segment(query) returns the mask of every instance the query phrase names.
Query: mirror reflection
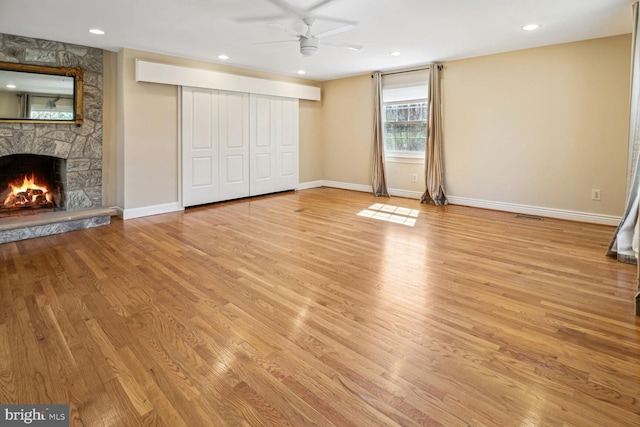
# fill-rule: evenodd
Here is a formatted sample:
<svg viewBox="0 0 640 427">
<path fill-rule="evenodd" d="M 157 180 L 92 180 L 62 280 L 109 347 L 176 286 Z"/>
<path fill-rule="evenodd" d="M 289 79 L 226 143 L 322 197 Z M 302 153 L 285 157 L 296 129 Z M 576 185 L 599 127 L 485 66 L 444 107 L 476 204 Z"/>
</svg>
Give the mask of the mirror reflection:
<svg viewBox="0 0 640 427">
<path fill-rule="evenodd" d="M 64 121 L 75 121 L 74 106 L 74 86 L 75 80 L 73 76 L 56 75 L 14 71 L 0 70 L 0 119 L 41 120 Z"/>
</svg>

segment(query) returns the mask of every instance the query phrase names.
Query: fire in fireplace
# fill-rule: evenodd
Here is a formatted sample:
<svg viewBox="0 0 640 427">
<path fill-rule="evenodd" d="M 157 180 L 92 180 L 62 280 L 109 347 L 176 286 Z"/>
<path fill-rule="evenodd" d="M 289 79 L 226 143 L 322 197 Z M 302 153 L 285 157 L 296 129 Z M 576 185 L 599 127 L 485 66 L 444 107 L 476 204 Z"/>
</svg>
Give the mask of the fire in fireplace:
<svg viewBox="0 0 640 427">
<path fill-rule="evenodd" d="M 46 186 L 38 183 L 38 179 L 32 173 L 31 177 L 24 176 L 21 182 L 9 183 L 9 194 L 5 199 L 2 205 L 3 208 L 28 207 L 53 207 L 53 195 Z"/>
<path fill-rule="evenodd" d="M 0 157 L 0 217 L 30 213 L 35 211 L 64 209 L 64 178 L 65 170 L 64 166 L 65 160 L 49 156 L 25 154 Z"/>
</svg>

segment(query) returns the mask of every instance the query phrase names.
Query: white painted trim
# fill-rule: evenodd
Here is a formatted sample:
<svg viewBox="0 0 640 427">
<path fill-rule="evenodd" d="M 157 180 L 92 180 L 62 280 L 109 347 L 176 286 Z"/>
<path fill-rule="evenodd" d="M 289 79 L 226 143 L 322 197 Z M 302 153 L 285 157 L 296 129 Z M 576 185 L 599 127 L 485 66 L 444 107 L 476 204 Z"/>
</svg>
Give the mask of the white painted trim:
<svg viewBox="0 0 640 427">
<path fill-rule="evenodd" d="M 183 148 L 182 150 L 183 144 L 182 138 L 183 134 L 183 122 L 182 118 L 183 100 L 183 91 L 180 87 L 178 90 L 178 147 L 178 160 L 177 164 L 178 168 L 178 202 L 180 209 L 184 210 L 183 189 L 183 179 L 184 179 L 182 170 L 183 168 Z"/>
<path fill-rule="evenodd" d="M 422 196 L 423 193 L 421 192 L 407 190 L 397 189 L 393 189 L 389 188 L 388 191 L 391 196 L 401 197 L 420 200 Z"/>
<path fill-rule="evenodd" d="M 248 77 L 213 71 L 151 62 L 136 59 L 136 81 L 202 88 L 222 90 L 255 94 L 320 101 L 321 97 L 321 92 L 319 87 L 287 82 Z"/>
<path fill-rule="evenodd" d="M 323 181 L 321 180 L 317 180 L 319 181 L 311 181 L 303 183 L 299 183 L 296 187 L 296 190 L 303 190 L 321 187 L 323 186 Z"/>
<path fill-rule="evenodd" d="M 616 216 L 566 210 L 551 208 L 492 201 L 452 196 L 446 196 L 450 204 L 461 205 L 522 214 L 533 215 L 574 221 L 616 226 L 620 223 L 622 217 Z"/>
<path fill-rule="evenodd" d="M 424 157 L 414 157 L 398 156 L 389 155 L 385 156 L 385 161 L 389 163 L 393 163 L 414 164 L 423 164 L 424 166 L 425 161 Z"/>
<path fill-rule="evenodd" d="M 368 192 L 372 192 L 372 186 L 368 185 L 365 185 L 348 183 L 323 180 L 323 186 L 336 188 L 350 190 L 355 191 Z"/>
<path fill-rule="evenodd" d="M 126 209 L 118 208 L 119 212 L 119 216 L 121 216 L 123 220 L 131 219 L 160 214 L 183 211 L 184 209 L 179 202 L 170 203 L 159 205 L 149 206 L 137 208 Z"/>
</svg>

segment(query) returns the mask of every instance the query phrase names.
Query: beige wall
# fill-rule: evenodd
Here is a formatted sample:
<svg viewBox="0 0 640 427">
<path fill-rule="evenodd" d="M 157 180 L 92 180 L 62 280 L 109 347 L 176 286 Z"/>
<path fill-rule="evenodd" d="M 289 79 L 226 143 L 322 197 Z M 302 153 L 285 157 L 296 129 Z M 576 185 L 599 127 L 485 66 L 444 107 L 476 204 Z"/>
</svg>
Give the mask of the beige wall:
<svg viewBox="0 0 640 427">
<path fill-rule="evenodd" d="M 629 100 L 630 35 L 613 37 L 474 58 L 446 63 L 443 74 L 445 186 L 448 195 L 473 199 L 610 215 L 622 215 L 624 206 Z M 373 102 L 371 77 L 367 75 L 324 83 L 323 108 L 324 134 L 324 180 L 370 185 Z M 422 165 L 387 163 L 388 188 L 419 192 L 424 190 Z M 602 200 L 598 202 L 590 200 L 593 187 L 602 191 Z M 410 182 L 412 173 L 419 173 L 418 184 Z"/>
<path fill-rule="evenodd" d="M 247 76 L 315 85 L 320 86 L 318 82 L 263 73 L 216 64 L 127 49 L 123 49 L 118 55 L 118 135 L 116 144 L 118 148 L 118 205 L 125 209 L 154 206 L 178 202 L 179 188 L 178 163 L 178 88 L 175 86 L 135 82 L 135 58 L 170 64 L 226 72 Z M 321 110 L 319 104 L 315 106 L 306 101 L 302 101 L 300 119 L 300 173 L 301 181 L 320 179 L 319 167 L 314 164 L 319 152 L 320 135 L 314 132 L 321 120 Z"/>
<path fill-rule="evenodd" d="M 425 171 L 424 160 L 420 163 L 407 163 L 388 161 L 386 163 L 386 177 L 387 185 L 390 190 L 400 190 L 414 192 L 417 197 L 420 192 L 420 196 L 424 192 L 425 184 Z M 412 177 L 415 173 L 417 181 L 413 182 Z"/>
<path fill-rule="evenodd" d="M 124 144 L 124 205 L 124 209 L 159 205 L 177 202 L 179 181 L 178 170 L 178 90 L 175 86 L 135 82 L 135 58 L 155 59 L 155 55 L 149 55 L 123 48 L 122 55 L 123 82 Z"/>
<path fill-rule="evenodd" d="M 446 189 L 448 194 L 460 197 L 602 214 L 622 215 L 624 207 L 629 103 L 630 35 L 619 36 L 507 53 L 446 63 L 443 75 L 444 131 Z M 602 190 L 602 202 L 591 201 L 591 192 L 593 188 Z"/>
<path fill-rule="evenodd" d="M 370 74 L 360 76 L 325 82 L 323 86 L 323 126 L 324 136 L 323 147 L 324 159 L 323 176 L 325 180 L 364 185 L 371 185 L 371 168 L 374 108 L 373 103 L 373 82 Z"/>
<path fill-rule="evenodd" d="M 445 66 L 443 83 L 446 189 L 449 196 L 611 215 L 622 215 L 624 203 L 629 94 L 630 36 L 625 35 L 449 62 Z M 196 61 L 125 49 L 118 54 L 117 78 L 117 167 L 113 167 L 113 156 L 109 154 L 105 194 L 113 198 L 113 174 L 118 175 L 117 202 L 126 209 L 178 202 L 178 91 L 176 87 L 147 83 L 135 83 L 134 76 L 135 58 L 277 80 L 311 83 L 322 87 L 323 102 L 300 101 L 300 183 L 323 180 L 370 186 L 373 122 L 372 80 L 370 74 L 320 83 Z M 423 191 L 423 165 L 387 163 L 388 187 L 419 193 Z M 112 149 L 114 142 L 105 125 L 105 153 Z M 591 188 L 602 190 L 602 202 L 591 201 Z M 418 174 L 418 183 L 410 182 L 413 173 Z"/>
<path fill-rule="evenodd" d="M 15 92 L 3 90 L 0 89 L 0 118 L 17 118 L 21 117 L 21 104 L 20 99 Z"/>
<path fill-rule="evenodd" d="M 304 100 L 300 100 L 299 107 L 300 122 L 299 171 L 299 182 L 302 183 L 318 181 L 323 179 L 323 141 L 322 102 Z"/>
<path fill-rule="evenodd" d="M 350 184 L 371 185 L 372 146 L 374 122 L 373 80 L 369 74 L 326 82 L 323 85 L 323 122 L 324 180 Z M 386 166 L 387 188 L 423 193 L 424 189 L 424 164 L 387 162 Z M 418 182 L 412 182 L 412 174 L 418 175 Z"/>
</svg>

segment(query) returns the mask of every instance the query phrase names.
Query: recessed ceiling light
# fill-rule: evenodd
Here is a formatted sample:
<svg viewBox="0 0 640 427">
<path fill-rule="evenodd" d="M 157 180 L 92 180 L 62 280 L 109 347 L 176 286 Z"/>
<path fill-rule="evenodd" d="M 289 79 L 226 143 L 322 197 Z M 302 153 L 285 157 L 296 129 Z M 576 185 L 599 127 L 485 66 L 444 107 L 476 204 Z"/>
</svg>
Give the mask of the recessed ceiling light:
<svg viewBox="0 0 640 427">
<path fill-rule="evenodd" d="M 218 58 L 222 60 L 226 60 L 229 59 L 229 56 L 225 54 L 222 54 L 218 55 Z"/>
<path fill-rule="evenodd" d="M 397 51 L 390 52 L 390 55 L 393 56 L 400 56 L 401 54 L 402 53 L 398 51 Z"/>
<path fill-rule="evenodd" d="M 92 28 L 94 29 L 90 29 L 89 32 L 96 35 L 104 35 L 105 33 L 104 31 L 96 28 Z"/>
<path fill-rule="evenodd" d="M 10 89 L 15 89 L 16 87 L 16 85 L 14 84 L 7 84 L 6 87 Z"/>
<path fill-rule="evenodd" d="M 537 29 L 541 27 L 540 26 L 539 24 L 529 24 L 522 27 L 522 29 L 526 31 L 532 31 Z"/>
<path fill-rule="evenodd" d="M 306 74 L 306 71 L 302 70 L 298 70 L 297 72 L 299 75 L 303 75 Z"/>
</svg>

